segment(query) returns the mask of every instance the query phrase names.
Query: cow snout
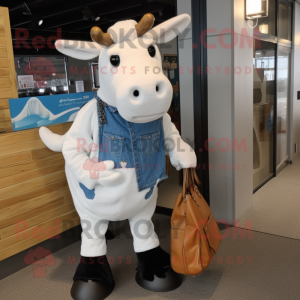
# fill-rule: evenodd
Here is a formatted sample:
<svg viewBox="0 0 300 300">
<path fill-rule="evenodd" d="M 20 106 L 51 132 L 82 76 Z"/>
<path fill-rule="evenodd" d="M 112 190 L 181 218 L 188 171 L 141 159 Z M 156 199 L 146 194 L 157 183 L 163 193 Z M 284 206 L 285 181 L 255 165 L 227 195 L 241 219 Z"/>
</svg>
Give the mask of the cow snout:
<svg viewBox="0 0 300 300">
<path fill-rule="evenodd" d="M 134 90 L 133 95 L 134 97 L 138 97 L 139 95 L 139 90 Z"/>
<path fill-rule="evenodd" d="M 167 88 L 166 83 L 163 81 L 159 81 L 156 86 L 156 93 L 160 95 L 164 94 Z"/>
<path fill-rule="evenodd" d="M 164 75 L 159 78 L 153 78 L 149 80 L 148 77 L 142 76 L 136 76 L 135 78 L 129 77 L 120 84 L 116 90 L 116 106 L 121 116 L 127 121 L 135 123 L 147 123 L 161 118 L 168 110 L 171 103 L 173 92 L 172 86 L 169 80 Z"/>
<path fill-rule="evenodd" d="M 163 95 L 165 92 L 167 88 L 167 87 L 164 81 L 159 81 L 159 83 L 158 81 L 154 87 L 156 89 L 152 91 L 150 91 L 152 95 L 153 92 L 155 92 L 159 95 Z M 134 89 L 133 91 L 133 95 L 135 98 L 139 97 L 141 93 L 140 90 L 141 89 Z"/>
</svg>

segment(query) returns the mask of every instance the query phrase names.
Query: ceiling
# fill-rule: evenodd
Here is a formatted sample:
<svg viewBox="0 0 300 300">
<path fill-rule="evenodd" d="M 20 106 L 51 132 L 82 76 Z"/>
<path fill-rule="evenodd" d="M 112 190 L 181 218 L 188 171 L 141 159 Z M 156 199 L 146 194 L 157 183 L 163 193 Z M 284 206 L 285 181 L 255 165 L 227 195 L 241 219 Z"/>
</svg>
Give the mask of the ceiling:
<svg viewBox="0 0 300 300">
<path fill-rule="evenodd" d="M 13 42 L 15 54 L 28 54 L 37 51 L 51 54 L 51 47 L 57 38 L 77 40 L 90 40 L 89 30 L 94 26 L 99 26 L 104 32 L 117 21 L 129 19 L 133 19 L 138 22 L 145 13 L 152 13 L 155 17 L 155 26 L 168 19 L 176 15 L 176 0 L 94 0 L 75 1 L 57 0 L 29 0 L 25 1 L 11 0 L 2 0 L 0 5 L 9 8 Z M 44 37 L 37 42 L 41 45 L 45 44 L 45 47 L 39 46 L 38 51 L 32 43 L 37 36 Z M 51 44 L 50 47 L 46 47 L 49 36 Z M 26 43 L 21 40 L 25 36 Z M 41 20 L 43 21 L 41 25 L 37 25 Z"/>
</svg>

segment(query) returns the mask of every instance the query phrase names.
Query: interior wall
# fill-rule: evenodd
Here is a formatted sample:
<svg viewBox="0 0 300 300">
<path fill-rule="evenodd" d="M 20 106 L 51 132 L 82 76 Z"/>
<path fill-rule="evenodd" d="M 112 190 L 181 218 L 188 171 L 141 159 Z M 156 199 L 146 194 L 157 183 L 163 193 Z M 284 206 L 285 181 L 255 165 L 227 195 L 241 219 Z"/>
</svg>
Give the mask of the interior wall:
<svg viewBox="0 0 300 300">
<path fill-rule="evenodd" d="M 211 72 L 207 72 L 208 80 L 208 126 L 209 140 L 208 144 L 209 150 L 209 163 L 213 168 L 209 171 L 210 193 L 210 202 L 211 208 L 217 220 L 223 220 L 226 222 L 232 223 L 234 212 L 233 176 L 232 172 L 227 166 L 233 162 L 233 156 L 231 151 L 224 152 L 218 145 L 221 140 L 220 147 L 225 148 L 223 140 L 232 141 L 233 131 L 233 76 L 231 72 L 226 72 L 226 68 L 232 69 L 233 61 L 232 49 L 224 47 L 220 43 L 220 34 L 224 28 L 232 28 L 233 13 L 232 0 L 226 0 L 222 1 L 216 0 L 209 0 L 207 3 L 207 25 L 208 31 L 207 35 L 208 51 L 208 66 Z M 224 33 L 221 40 L 226 44 L 230 45 L 232 42 L 232 37 L 230 33 Z"/>
<path fill-rule="evenodd" d="M 300 100 L 297 100 L 297 92 L 300 91 L 300 79 L 299 81 L 300 75 L 300 5 L 297 1 L 294 4 L 294 26 L 293 30 L 294 34 L 294 51 L 292 61 L 292 70 L 291 74 L 292 82 L 291 105 L 290 113 L 291 117 L 290 123 L 291 127 L 290 156 L 292 161 L 296 160 L 299 157 L 300 151 Z M 298 147 L 298 152 L 295 152 L 295 143 Z"/>
<path fill-rule="evenodd" d="M 193 147 L 194 147 L 194 106 L 193 83 L 193 73 L 188 71 L 188 67 L 192 71 L 193 64 L 193 60 L 192 35 L 192 28 L 190 23 L 188 27 L 178 38 L 178 59 L 180 68 L 179 73 L 180 78 L 179 81 L 180 105 L 181 129 L 181 135 L 183 139 Z M 177 0 L 177 15 L 185 13 L 189 14 L 191 17 L 191 1 L 183 0 Z"/>
<path fill-rule="evenodd" d="M 213 29 L 218 33 L 220 33 L 223 29 L 228 28 L 232 28 L 233 20 L 233 0 L 207 0 L 207 28 L 209 29 Z M 216 33 L 209 32 L 207 36 L 211 36 L 216 35 Z"/>
<path fill-rule="evenodd" d="M 208 65 L 211 69 L 211 73 L 208 73 L 208 132 L 209 140 L 208 145 L 209 149 L 209 162 L 212 167 L 209 172 L 210 194 L 210 205 L 216 219 L 220 220 L 224 220 L 228 222 L 233 219 L 233 173 L 226 166 L 232 164 L 233 158 L 231 151 L 224 152 L 218 146 L 218 142 L 224 139 L 232 142 L 232 133 L 233 121 L 232 116 L 233 84 L 232 74 L 225 72 L 225 68 L 232 68 L 232 50 L 221 47 L 218 41 L 218 36 L 209 35 L 207 39 L 207 43 L 217 45 L 216 48 L 208 50 Z M 233 38 L 228 34 L 223 37 L 225 43 L 230 44 Z M 222 147 L 225 149 L 224 142 L 221 142 Z M 219 75 L 217 69 L 219 69 Z"/>
<path fill-rule="evenodd" d="M 8 258 L 55 236 L 59 238 L 58 234 L 78 225 L 80 221 L 74 206 L 65 175 L 64 169 L 65 165 L 62 153 L 53 152 L 46 147 L 39 137 L 39 128 L 15 132 L 0 132 L 0 262 Z M 8 9 L 0 6 L 0 127 L 6 120 L 10 126 L 2 127 L 8 131 L 12 131 L 8 98 L 18 98 L 17 86 Z M 65 123 L 51 126 L 52 132 L 65 135 L 72 123 Z"/>
<path fill-rule="evenodd" d="M 0 135 L 0 261 L 1 261 L 35 245 L 79 224 L 79 218 L 74 206 L 65 175 L 64 169 L 65 165 L 64 159 L 62 153 L 54 152 L 45 147 L 39 136 L 39 128 L 9 133 Z M 66 123 L 62 124 L 54 125 L 50 128 L 54 133 L 63 134 L 68 131 L 71 123 Z"/>
<path fill-rule="evenodd" d="M 253 47 L 246 42 L 241 47 L 241 41 L 247 34 L 251 37 L 253 33 L 244 18 L 244 0 L 208 0 L 207 5 L 207 18 L 209 31 L 207 35 L 208 51 L 208 91 L 209 141 L 208 145 L 210 149 L 209 153 L 210 173 L 210 200 L 212 211 L 217 219 L 233 224 L 235 219 L 240 219 L 252 208 L 253 168 L 253 69 Z M 246 140 L 246 148 L 239 151 L 234 151 L 235 140 L 239 145 Z M 232 33 L 227 29 L 233 29 Z"/>
<path fill-rule="evenodd" d="M 11 132 L 12 128 L 8 98 L 18 98 L 17 87 L 17 82 L 15 74 L 15 68 L 13 52 L 9 17 L 7 8 L 0 7 L 0 133 Z"/>
<path fill-rule="evenodd" d="M 233 152 L 234 176 L 234 193 L 235 203 L 234 207 L 235 219 L 240 220 L 252 209 L 253 203 L 253 72 L 255 71 L 253 68 L 253 40 L 249 40 L 249 45 L 246 41 L 246 37 L 253 37 L 253 30 L 251 27 L 253 22 L 245 20 L 245 0 L 234 0 L 234 29 L 236 33 L 237 45 L 233 47 L 234 67 L 236 71 L 233 72 L 234 80 L 234 102 L 233 100 L 234 111 L 233 115 L 234 121 L 233 136 L 239 145 L 245 140 L 246 148 Z"/>
</svg>

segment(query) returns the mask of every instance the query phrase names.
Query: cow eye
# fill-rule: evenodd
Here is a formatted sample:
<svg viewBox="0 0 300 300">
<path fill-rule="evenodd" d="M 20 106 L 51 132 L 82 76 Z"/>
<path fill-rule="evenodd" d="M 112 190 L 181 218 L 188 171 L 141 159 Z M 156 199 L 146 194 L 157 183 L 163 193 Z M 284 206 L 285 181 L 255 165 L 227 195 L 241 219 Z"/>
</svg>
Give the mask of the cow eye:
<svg viewBox="0 0 300 300">
<path fill-rule="evenodd" d="M 156 51 L 155 47 L 151 45 L 151 46 L 148 47 L 148 51 L 150 56 L 153 57 L 155 56 L 156 52 Z"/>
<path fill-rule="evenodd" d="M 119 55 L 113 55 L 110 57 L 110 61 L 111 63 L 114 67 L 118 67 L 120 64 L 120 59 Z"/>
</svg>

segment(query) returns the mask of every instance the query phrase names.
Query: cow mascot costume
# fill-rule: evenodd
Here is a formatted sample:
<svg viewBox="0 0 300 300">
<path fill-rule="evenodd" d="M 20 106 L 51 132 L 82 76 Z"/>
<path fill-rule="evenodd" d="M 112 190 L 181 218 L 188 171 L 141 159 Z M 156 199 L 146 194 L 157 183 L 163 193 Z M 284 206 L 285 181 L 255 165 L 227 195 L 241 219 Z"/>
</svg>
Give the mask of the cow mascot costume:
<svg viewBox="0 0 300 300">
<path fill-rule="evenodd" d="M 80 300 L 105 299 L 113 290 L 115 285 L 112 273 L 106 257 L 107 249 L 105 236 L 110 221 L 118 221 L 128 219 L 133 237 L 133 244 L 138 262 L 136 280 L 141 287 L 156 292 L 170 291 L 181 285 L 182 277 L 170 268 L 170 256 L 161 248 L 151 220 L 155 210 L 158 193 L 157 183 L 167 178 L 165 171 L 165 154 L 169 155 L 171 163 L 177 170 L 196 166 L 196 157 L 194 151 L 180 137 L 167 112 L 171 104 L 173 92 L 171 84 L 162 71 L 161 57 L 157 44 L 169 42 L 182 32 L 190 24 L 190 15 L 184 14 L 173 18 L 153 28 L 154 18 L 153 14 L 146 14 L 138 23 L 133 20 L 119 21 L 104 33 L 98 26 L 91 29 L 92 42 L 58 40 L 55 45 L 58 51 L 68 56 L 82 60 L 88 60 L 99 56 L 99 77 L 100 87 L 97 92 L 97 97 L 91 100 L 80 109 L 69 131 L 63 136 L 56 135 L 44 127 L 40 127 L 40 136 L 46 146 L 55 151 L 62 151 L 66 162 L 65 172 L 76 209 L 80 217 L 82 226 L 81 262 L 77 268 L 71 292 L 73 299 Z"/>
</svg>

